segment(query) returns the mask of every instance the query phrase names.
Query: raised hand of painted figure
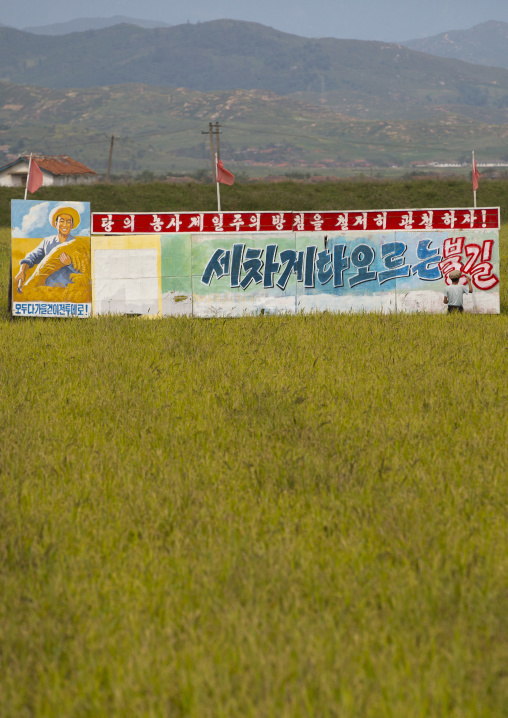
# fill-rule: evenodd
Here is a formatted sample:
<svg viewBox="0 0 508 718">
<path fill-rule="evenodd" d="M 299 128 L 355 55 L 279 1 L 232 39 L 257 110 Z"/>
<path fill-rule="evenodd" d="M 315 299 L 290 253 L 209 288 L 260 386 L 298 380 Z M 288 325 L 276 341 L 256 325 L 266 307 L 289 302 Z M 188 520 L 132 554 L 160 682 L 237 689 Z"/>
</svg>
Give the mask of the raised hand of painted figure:
<svg viewBox="0 0 508 718">
<path fill-rule="evenodd" d="M 26 273 L 28 265 L 22 263 L 20 266 L 20 270 L 15 277 L 15 281 L 18 293 L 22 293 L 22 287 L 26 279 Z"/>
</svg>

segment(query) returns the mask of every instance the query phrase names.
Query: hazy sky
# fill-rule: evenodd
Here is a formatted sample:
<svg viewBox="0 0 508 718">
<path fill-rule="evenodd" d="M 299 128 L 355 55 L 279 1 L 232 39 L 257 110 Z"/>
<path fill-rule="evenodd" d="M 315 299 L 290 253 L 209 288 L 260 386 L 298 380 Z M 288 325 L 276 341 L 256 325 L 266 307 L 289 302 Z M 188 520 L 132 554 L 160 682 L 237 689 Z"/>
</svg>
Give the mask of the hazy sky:
<svg viewBox="0 0 508 718">
<path fill-rule="evenodd" d="M 20 28 L 61 22 L 81 17 L 109 17 L 115 15 L 124 15 L 140 19 L 159 20 L 172 24 L 227 18 L 259 22 L 283 31 L 310 37 L 330 37 L 391 41 L 414 39 L 457 29 L 466 29 L 488 20 L 508 21 L 508 0 L 349 0 L 213 0 L 189 0 L 185 2 L 172 0 L 66 0 L 0 0 L 0 23 Z"/>
</svg>

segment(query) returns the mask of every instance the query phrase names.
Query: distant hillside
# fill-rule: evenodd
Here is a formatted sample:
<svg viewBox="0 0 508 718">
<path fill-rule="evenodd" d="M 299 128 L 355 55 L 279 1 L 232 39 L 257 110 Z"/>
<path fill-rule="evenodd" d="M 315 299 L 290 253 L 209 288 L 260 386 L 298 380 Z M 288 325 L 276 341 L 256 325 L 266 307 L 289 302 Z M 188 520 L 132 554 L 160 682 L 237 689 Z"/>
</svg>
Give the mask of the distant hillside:
<svg viewBox="0 0 508 718">
<path fill-rule="evenodd" d="M 117 15 L 109 18 L 80 18 L 65 22 L 57 23 L 41 26 L 32 26 L 23 28 L 24 32 L 27 32 L 35 34 L 55 36 L 78 32 L 103 29 L 120 24 L 130 24 L 147 29 L 151 29 L 161 27 L 169 27 L 168 23 L 132 18 L 121 15 Z"/>
<path fill-rule="evenodd" d="M 57 39 L 0 27 L 0 78 L 13 83 L 59 88 L 113 85 L 131 82 L 170 87 L 183 87 L 204 92 L 223 90 L 266 90 L 282 95 L 291 95 L 301 100 L 357 117 L 387 119 L 418 119 L 424 117 L 441 117 L 447 112 L 463 115 L 482 122 L 503 123 L 508 121 L 508 70 L 488 68 L 416 52 L 400 45 L 365 41 L 328 39 L 312 40 L 280 32 L 259 24 L 227 20 L 146 30 L 132 25 L 117 25 L 108 29 L 63 35 Z"/>
<path fill-rule="evenodd" d="M 508 23 L 496 21 L 490 21 L 475 26 L 471 29 L 460 31 L 451 31 L 427 38 L 407 41 L 402 44 L 407 48 L 445 58 L 453 58 L 481 65 L 508 68 Z"/>
<path fill-rule="evenodd" d="M 66 153 L 99 172 L 106 169 L 111 134 L 115 136 L 113 171 L 181 172 L 209 168 L 208 123 L 219 121 L 222 127 L 221 148 L 227 166 L 248 171 L 252 174 L 283 173 L 296 169 L 311 170 L 318 174 L 328 174 L 349 167 L 357 168 L 403 166 L 415 161 L 469 161 L 473 147 L 480 161 L 508 159 L 508 125 L 487 125 L 449 114 L 434 120 L 403 120 L 355 119 L 336 112 L 263 91 L 225 90 L 205 93 L 184 89 L 157 88 L 136 84 L 69 90 L 36 88 L 0 82 L 0 165 L 23 152 Z"/>
</svg>

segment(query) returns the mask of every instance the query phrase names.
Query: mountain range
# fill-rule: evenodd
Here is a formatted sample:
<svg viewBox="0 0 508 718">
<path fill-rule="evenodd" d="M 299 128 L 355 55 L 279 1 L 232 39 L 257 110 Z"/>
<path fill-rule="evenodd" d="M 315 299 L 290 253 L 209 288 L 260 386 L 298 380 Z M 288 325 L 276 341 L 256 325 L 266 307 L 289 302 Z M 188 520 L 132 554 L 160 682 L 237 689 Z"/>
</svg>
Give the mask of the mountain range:
<svg viewBox="0 0 508 718">
<path fill-rule="evenodd" d="M 167 87 L 180 87 L 207 92 L 212 90 L 259 89 L 290 96 L 357 117 L 396 118 L 416 119 L 422 116 L 433 116 L 444 109 L 475 119 L 496 123 L 508 122 L 508 71 L 500 68 L 489 68 L 452 59 L 439 58 L 398 45 L 377 42 L 333 39 L 311 40 L 281 32 L 255 23 L 226 20 L 195 24 L 187 24 L 166 28 L 146 29 L 124 24 L 103 29 L 53 37 L 0 28 L 0 78 L 13 83 L 58 88 L 80 88 L 121 84 L 132 82 Z"/>
<path fill-rule="evenodd" d="M 186 158 L 194 169 L 208 154 L 201 134 L 210 120 L 228 124 L 236 139 L 229 152 L 240 162 L 249 162 L 257 152 L 283 164 L 300 165 L 323 153 L 327 162 L 375 159 L 387 163 L 433 157 L 457 158 L 473 144 L 495 158 L 504 152 L 499 143 L 508 122 L 508 70 L 431 55 L 397 44 L 327 38 L 313 41 L 250 22 L 224 20 L 148 29 L 126 24 L 56 36 L 39 35 L 0 27 L 0 151 L 7 157 L 22 151 L 45 151 L 45 146 L 33 147 L 35 140 L 51 148 L 58 144 L 82 148 L 72 153 L 87 164 L 83 152 L 94 154 L 92 142 L 101 143 L 112 134 L 124 138 L 127 166 L 160 169 L 162 148 L 171 155 L 178 170 Z M 98 163 L 104 164 L 102 149 Z"/>
<path fill-rule="evenodd" d="M 492 20 L 465 30 L 452 30 L 433 36 L 400 42 L 404 47 L 442 57 L 458 59 L 475 64 L 508 68 L 508 23 Z M 39 26 L 24 27 L 23 31 L 37 34 L 54 36 L 107 28 L 120 24 L 129 24 L 146 29 L 161 27 L 169 27 L 168 23 L 136 18 L 120 15 L 109 17 L 83 17 L 68 21 Z M 5 26 L 0 22 L 0 27 Z"/>
<path fill-rule="evenodd" d="M 431 37 L 403 42 L 405 46 L 411 49 L 446 58 L 453 58 L 480 65 L 508 68 L 508 23 L 496 21 L 490 21 L 478 25 L 468 30 L 457 30 L 439 34 Z"/>
<path fill-rule="evenodd" d="M 434 36 L 399 42 L 404 46 L 414 50 L 442 57 L 458 59 L 475 64 L 508 68 L 508 23 L 492 20 L 465 30 L 451 30 Z M 63 22 L 40 26 L 29 26 L 22 29 L 27 32 L 44 35 L 60 35 L 102 29 L 119 24 L 130 24 L 141 28 L 150 29 L 158 27 L 169 27 L 168 23 L 117 15 L 109 18 L 99 17 L 85 17 Z"/>
<path fill-rule="evenodd" d="M 43 35 L 49 35 L 54 36 L 86 31 L 102 29 L 120 24 L 130 24 L 147 29 L 152 29 L 158 27 L 169 27 L 168 23 L 154 21 L 128 17 L 121 15 L 118 15 L 107 18 L 100 17 L 88 18 L 79 18 L 69 21 L 50 24 L 49 25 L 24 27 L 22 31 Z"/>
</svg>

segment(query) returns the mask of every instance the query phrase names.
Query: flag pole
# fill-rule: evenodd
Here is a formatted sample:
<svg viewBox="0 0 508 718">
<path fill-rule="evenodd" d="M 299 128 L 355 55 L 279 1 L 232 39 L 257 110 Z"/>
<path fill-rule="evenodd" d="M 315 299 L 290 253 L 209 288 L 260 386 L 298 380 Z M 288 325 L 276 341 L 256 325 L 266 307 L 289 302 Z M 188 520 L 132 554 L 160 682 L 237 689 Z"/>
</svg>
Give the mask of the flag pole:
<svg viewBox="0 0 508 718">
<path fill-rule="evenodd" d="M 220 213 L 221 212 L 220 193 L 220 187 L 218 177 L 217 167 L 218 159 L 217 153 L 215 153 L 215 168 L 217 191 L 218 212 Z"/>
<path fill-rule="evenodd" d="M 476 187 L 475 178 L 475 173 L 476 169 L 475 162 L 475 154 L 473 149 L 472 154 L 472 158 L 473 188 L 474 209 L 476 209 L 477 204 L 476 201 L 476 192 L 475 185 Z"/>
<path fill-rule="evenodd" d="M 26 182 L 24 199 L 26 200 L 27 198 L 28 187 L 30 176 L 32 160 L 32 152 L 30 155 L 28 172 Z"/>
<path fill-rule="evenodd" d="M 475 161 L 475 154 L 473 149 L 472 154 L 472 172 L 473 190 L 474 208 L 475 210 L 477 205 L 476 200 L 477 177 L 477 169 Z M 477 309 L 476 296 L 473 291 L 473 312 L 477 314 Z"/>
</svg>

